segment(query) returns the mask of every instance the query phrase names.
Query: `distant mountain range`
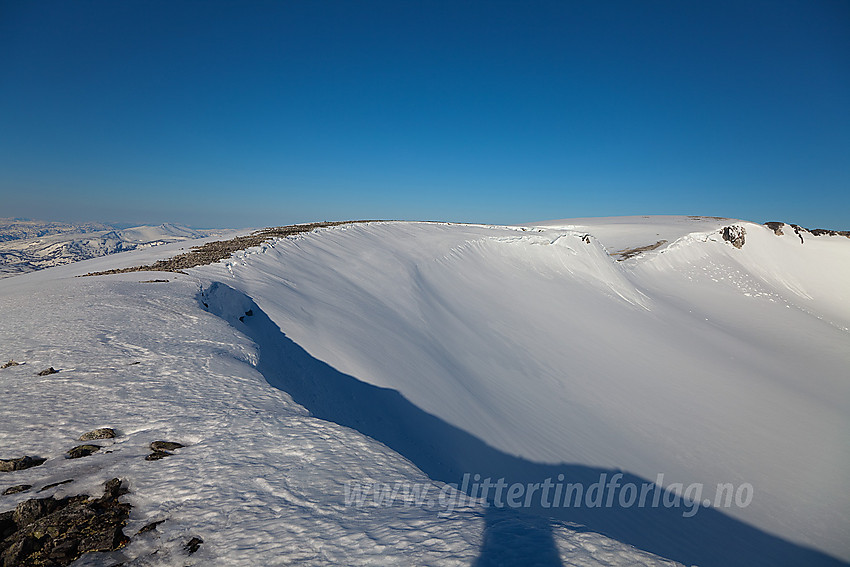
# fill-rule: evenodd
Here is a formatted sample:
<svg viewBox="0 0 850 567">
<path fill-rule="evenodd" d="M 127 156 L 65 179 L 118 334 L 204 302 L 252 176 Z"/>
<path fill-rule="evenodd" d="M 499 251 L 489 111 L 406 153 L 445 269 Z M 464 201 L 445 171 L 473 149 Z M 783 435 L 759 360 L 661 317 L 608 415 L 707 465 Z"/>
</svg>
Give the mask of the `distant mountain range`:
<svg viewBox="0 0 850 567">
<path fill-rule="evenodd" d="M 120 252 L 185 240 L 195 239 L 216 234 L 216 230 L 198 230 L 171 224 L 164 224 L 157 226 L 141 226 L 122 229 L 114 225 L 99 223 L 68 223 L 12 218 L 0 218 L 0 278 L 12 276 L 41 269 Z"/>
</svg>

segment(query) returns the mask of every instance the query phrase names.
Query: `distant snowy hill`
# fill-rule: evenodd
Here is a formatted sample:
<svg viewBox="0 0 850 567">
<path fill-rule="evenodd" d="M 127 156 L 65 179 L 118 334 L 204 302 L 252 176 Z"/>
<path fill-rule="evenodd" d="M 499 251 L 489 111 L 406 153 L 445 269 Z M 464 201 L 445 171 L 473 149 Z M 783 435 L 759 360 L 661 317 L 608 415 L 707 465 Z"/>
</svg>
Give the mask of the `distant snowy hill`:
<svg viewBox="0 0 850 567">
<path fill-rule="evenodd" d="M 128 482 L 130 544 L 121 550 L 81 559 L 79 565 L 281 565 L 295 563 L 317 565 L 847 565 L 850 497 L 844 486 L 850 473 L 850 380 L 850 238 L 792 228 L 705 217 L 630 217 L 609 219 L 571 219 L 508 227 L 443 223 L 379 222 L 326 228 L 246 249 L 223 261 L 178 273 L 140 272 L 81 278 L 75 275 L 150 262 L 178 252 L 179 242 L 0 280 L 0 356 L 26 363 L 0 370 L 0 459 L 30 455 L 48 458 L 40 467 L 0 474 L 0 486 L 33 485 L 31 490 L 0 496 L 0 514 L 34 497 L 97 492 L 102 481 L 118 476 Z M 110 426 L 120 433 L 89 458 L 63 459 L 83 431 Z M 162 460 L 146 461 L 149 443 L 160 438 L 187 445 Z M 204 543 L 191 555 L 185 543 L 195 536 Z M 153 531 L 133 536 L 143 526 L 162 520 Z M 41 377 L 35 373 L 51 366 L 60 372 Z"/>
<path fill-rule="evenodd" d="M 138 248 L 161 245 L 171 242 L 201 238 L 217 231 L 200 231 L 170 224 L 120 229 L 97 223 L 73 224 L 15 219 L 0 219 L 0 278 Z"/>
<path fill-rule="evenodd" d="M 17 218 L 0 218 L 0 242 L 14 240 L 19 240 L 71 233 L 86 233 L 113 230 L 112 226 L 100 223 L 78 223 L 78 224 Z"/>
</svg>

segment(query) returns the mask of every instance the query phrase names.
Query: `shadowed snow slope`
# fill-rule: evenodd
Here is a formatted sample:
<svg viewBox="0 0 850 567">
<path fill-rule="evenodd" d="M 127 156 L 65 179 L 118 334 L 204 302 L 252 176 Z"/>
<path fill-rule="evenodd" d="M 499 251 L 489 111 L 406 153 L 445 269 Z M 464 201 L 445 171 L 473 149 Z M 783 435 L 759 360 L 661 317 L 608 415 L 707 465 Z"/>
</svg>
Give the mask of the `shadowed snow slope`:
<svg viewBox="0 0 850 567">
<path fill-rule="evenodd" d="M 516 467 L 571 463 L 601 471 L 620 469 L 651 481 L 663 472 L 663 485 L 705 483 L 703 496 L 713 500 L 717 483 L 752 484 L 754 496 L 749 506 L 722 508 L 722 514 L 784 539 L 848 559 L 847 535 L 850 498 L 843 485 L 850 467 L 847 444 L 850 301 L 850 240 L 835 235 L 800 242 L 750 222 L 657 218 L 658 226 L 677 225 L 668 245 L 623 262 L 614 262 L 586 219 L 579 230 L 414 223 L 381 223 L 327 229 L 243 253 L 226 262 L 196 270 L 199 275 L 225 283 L 248 297 L 296 344 L 312 357 L 365 384 L 395 390 L 414 407 L 512 459 Z M 723 241 L 717 228 L 733 223 L 746 227 L 747 243 L 740 250 Z M 436 478 L 458 483 L 462 472 L 498 475 L 498 469 L 474 470 L 482 460 L 459 458 L 458 478 Z M 706 563 L 707 557 L 656 549 L 676 560 Z M 764 564 L 780 564 L 786 555 L 779 545 L 775 557 L 764 557 Z M 439 458 L 458 457 L 449 447 L 434 451 Z M 596 525 L 590 529 L 620 536 L 623 532 Z M 428 473 L 428 464 L 406 455 Z M 694 548 L 694 542 L 681 541 L 682 549 Z M 713 564 L 735 563 L 730 556 Z"/>
</svg>

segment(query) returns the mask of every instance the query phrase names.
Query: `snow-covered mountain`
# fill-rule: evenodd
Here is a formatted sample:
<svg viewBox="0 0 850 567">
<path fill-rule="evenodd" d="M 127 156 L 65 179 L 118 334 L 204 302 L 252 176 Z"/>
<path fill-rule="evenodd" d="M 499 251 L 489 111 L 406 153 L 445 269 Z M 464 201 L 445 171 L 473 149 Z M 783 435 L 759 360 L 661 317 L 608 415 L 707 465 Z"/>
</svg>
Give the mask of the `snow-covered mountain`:
<svg viewBox="0 0 850 567">
<path fill-rule="evenodd" d="M 0 278 L 129 250 L 204 237 L 221 231 L 197 230 L 171 224 L 120 229 L 105 224 L 93 223 L 76 224 L 16 219 L 0 219 Z"/>
<path fill-rule="evenodd" d="M 115 228 L 110 225 L 101 223 L 66 223 L 51 221 L 42 221 L 20 218 L 0 218 L 0 242 L 12 240 L 21 240 L 70 233 L 87 233 L 111 230 Z"/>
<path fill-rule="evenodd" d="M 39 467 L 0 474 L 0 486 L 33 485 L 31 490 L 0 496 L 0 513 L 26 501 L 41 487 L 73 478 L 36 495 L 40 497 L 100 492 L 99 484 L 113 476 L 127 480 L 130 544 L 117 551 L 83 557 L 77 564 L 176 565 L 392 564 L 416 565 L 840 565 L 850 561 L 850 497 L 844 487 L 850 472 L 850 381 L 850 238 L 791 227 L 703 217 L 632 217 L 564 220 L 509 227 L 436 223 L 393 222 L 344 225 L 272 241 L 186 273 L 138 272 L 83 278 L 74 275 L 147 263 L 176 253 L 179 243 L 71 264 L 0 281 L 0 356 L 26 363 L 0 370 L 0 458 L 39 456 L 48 460 Z M 119 434 L 83 459 L 63 459 L 82 432 L 112 426 Z M 161 460 L 145 460 L 150 442 L 162 438 L 187 445 Z M 204 541 L 194 554 L 186 543 L 194 536 Z M 141 527 L 162 519 L 156 528 L 134 536 Z M 35 376 L 52 365 L 58 373 Z"/>
</svg>

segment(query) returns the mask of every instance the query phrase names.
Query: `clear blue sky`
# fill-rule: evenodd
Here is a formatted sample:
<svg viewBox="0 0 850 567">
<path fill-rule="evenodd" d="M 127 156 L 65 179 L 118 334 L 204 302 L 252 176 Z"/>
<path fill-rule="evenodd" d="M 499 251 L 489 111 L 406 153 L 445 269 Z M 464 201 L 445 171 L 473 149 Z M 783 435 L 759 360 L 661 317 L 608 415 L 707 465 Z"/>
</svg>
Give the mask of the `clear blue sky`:
<svg viewBox="0 0 850 567">
<path fill-rule="evenodd" d="M 326 219 L 387 218 L 513 223 L 564 217 L 640 214 L 698 214 L 796 222 L 806 226 L 850 229 L 850 5 L 849 1 L 641 0 L 442 2 L 384 1 L 38 1 L 0 0 L 0 216 L 141 223 L 176 222 L 197 226 L 255 226 Z"/>
</svg>

